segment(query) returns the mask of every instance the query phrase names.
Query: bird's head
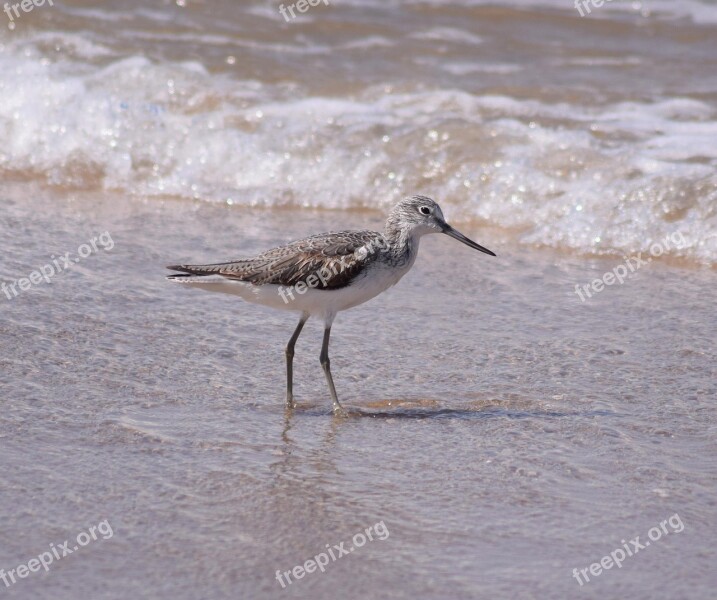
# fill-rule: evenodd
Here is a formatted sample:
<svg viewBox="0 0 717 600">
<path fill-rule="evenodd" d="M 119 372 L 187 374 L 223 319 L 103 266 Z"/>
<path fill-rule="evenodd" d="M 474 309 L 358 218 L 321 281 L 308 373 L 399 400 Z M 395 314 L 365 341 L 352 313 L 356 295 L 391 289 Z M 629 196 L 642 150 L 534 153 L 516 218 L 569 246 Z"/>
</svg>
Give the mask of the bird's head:
<svg viewBox="0 0 717 600">
<path fill-rule="evenodd" d="M 427 197 L 417 195 L 401 200 L 392 210 L 388 219 L 388 225 L 399 230 L 407 230 L 411 235 L 420 236 L 432 233 L 443 233 L 475 249 L 495 257 L 493 252 L 471 240 L 448 224 L 445 220 L 440 206 L 433 200 Z"/>
</svg>

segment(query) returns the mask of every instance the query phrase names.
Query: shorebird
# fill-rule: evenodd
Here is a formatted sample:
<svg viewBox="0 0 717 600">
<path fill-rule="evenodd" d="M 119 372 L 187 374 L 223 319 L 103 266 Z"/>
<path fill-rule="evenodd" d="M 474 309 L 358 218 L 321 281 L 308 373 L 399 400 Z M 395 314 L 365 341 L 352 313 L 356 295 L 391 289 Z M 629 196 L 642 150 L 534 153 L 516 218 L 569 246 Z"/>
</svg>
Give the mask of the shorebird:
<svg viewBox="0 0 717 600">
<path fill-rule="evenodd" d="M 330 368 L 329 343 L 332 324 L 338 312 L 352 308 L 369 300 L 395 284 L 408 272 L 415 262 L 421 237 L 427 234 L 443 233 L 479 251 L 495 256 L 493 252 L 471 240 L 448 224 L 438 204 L 428 197 L 417 195 L 401 200 L 390 212 L 383 233 L 367 230 L 334 232 L 315 235 L 267 251 L 253 258 L 239 259 L 213 264 L 168 266 L 171 270 L 181 272 L 170 275 L 167 279 L 201 289 L 237 295 L 247 301 L 278 309 L 301 312 L 299 322 L 286 347 L 286 404 L 290 409 L 295 406 L 293 394 L 293 361 L 295 344 L 307 320 L 314 315 L 324 320 L 324 332 L 320 358 L 336 414 L 346 415 L 338 399 Z"/>
</svg>

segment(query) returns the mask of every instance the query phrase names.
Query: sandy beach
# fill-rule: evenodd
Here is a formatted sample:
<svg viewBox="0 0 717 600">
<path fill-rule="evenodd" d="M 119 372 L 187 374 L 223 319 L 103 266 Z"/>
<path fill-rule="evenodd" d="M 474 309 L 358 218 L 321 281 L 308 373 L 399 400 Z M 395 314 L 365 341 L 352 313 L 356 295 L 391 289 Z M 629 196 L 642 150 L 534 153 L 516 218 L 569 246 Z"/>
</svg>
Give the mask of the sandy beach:
<svg viewBox="0 0 717 600">
<path fill-rule="evenodd" d="M 322 599 L 568 598 L 707 599 L 714 595 L 717 452 L 716 418 L 717 148 L 717 8 L 712 2 L 613 4 L 582 18 L 572 5 L 553 2 L 330 2 L 285 21 L 277 4 L 214 2 L 118 2 L 110 8 L 85 0 L 33 8 L 0 34 L 0 241 L 0 345 L 0 457 L 0 595 L 12 599 Z M 436 197 L 449 221 L 499 256 L 490 258 L 441 235 L 423 239 L 417 263 L 394 289 L 336 318 L 332 339 L 332 370 L 349 418 L 335 418 L 319 362 L 322 326 L 310 320 L 298 344 L 295 362 L 296 411 L 284 410 L 284 348 L 296 323 L 295 316 L 167 283 L 165 265 L 244 257 L 317 232 L 382 227 L 387 211 L 397 199 L 416 192 Z"/>
</svg>

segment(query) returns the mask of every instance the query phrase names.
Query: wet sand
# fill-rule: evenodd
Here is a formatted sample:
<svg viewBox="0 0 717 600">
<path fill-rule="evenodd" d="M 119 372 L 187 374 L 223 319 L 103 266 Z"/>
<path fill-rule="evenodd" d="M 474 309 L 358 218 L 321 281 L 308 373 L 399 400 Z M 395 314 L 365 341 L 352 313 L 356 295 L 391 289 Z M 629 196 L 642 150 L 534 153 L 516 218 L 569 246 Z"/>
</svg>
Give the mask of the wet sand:
<svg viewBox="0 0 717 600">
<path fill-rule="evenodd" d="M 498 253 L 494 260 L 438 235 L 424 240 L 415 268 L 390 292 L 336 319 L 331 362 L 340 396 L 353 416 L 334 419 L 319 364 L 320 326 L 310 321 L 296 349 L 296 412 L 284 412 L 284 348 L 296 319 L 227 297 L 188 290 L 164 281 L 164 265 L 182 261 L 242 256 L 311 233 L 340 228 L 381 227 L 380 211 L 262 210 L 186 201 L 134 200 L 107 194 L 54 193 L 38 186 L 6 186 L 0 195 L 3 281 L 20 277 L 102 232 L 110 232 L 115 245 L 13 299 L 0 298 L 0 379 L 4 401 L 0 417 L 2 470 L 0 567 L 6 571 L 106 518 L 113 527 L 112 539 L 99 540 L 2 591 L 7 598 L 176 598 L 563 598 L 567 597 L 706 598 L 713 597 L 716 452 L 714 400 L 717 392 L 714 303 L 715 270 L 657 260 L 620 286 L 609 287 L 583 304 L 573 291 L 621 262 L 520 246 L 498 230 L 464 224 L 465 233 Z M 571 569 L 583 568 L 676 513 L 685 529 L 667 536 L 580 588 Z M 382 520 L 390 534 L 283 588 L 274 577 Z"/>
</svg>

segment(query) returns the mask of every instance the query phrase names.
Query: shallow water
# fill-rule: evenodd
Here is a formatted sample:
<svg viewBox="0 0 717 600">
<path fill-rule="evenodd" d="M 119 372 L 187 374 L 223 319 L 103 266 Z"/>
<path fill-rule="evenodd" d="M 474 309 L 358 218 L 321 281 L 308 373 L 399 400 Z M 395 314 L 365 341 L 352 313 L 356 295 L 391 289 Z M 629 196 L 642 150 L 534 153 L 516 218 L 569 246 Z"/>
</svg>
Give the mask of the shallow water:
<svg viewBox="0 0 717 600">
<path fill-rule="evenodd" d="M 98 247 L 63 271 L 12 298 L 0 290 L 0 385 L 4 400 L 0 416 L 0 592 L 17 599 L 233 598 L 591 598 L 708 599 L 715 590 L 717 324 L 714 312 L 717 256 L 717 8 L 713 1 L 612 2 L 583 19 L 568 0 L 533 0 L 509 4 L 472 0 L 337 0 L 285 24 L 275 3 L 185 0 L 157 2 L 76 0 L 33 9 L 0 35 L 0 281 L 7 285 L 95 240 Z M 337 318 L 332 334 L 332 370 L 349 419 L 334 418 L 318 359 L 322 327 L 310 320 L 296 348 L 296 412 L 284 412 L 284 349 L 297 318 L 166 282 L 164 265 L 245 256 L 315 232 L 381 226 L 388 206 L 407 193 L 433 194 L 458 228 L 499 255 L 491 259 L 440 235 L 423 240 L 415 268 L 391 291 Z M 5 588 L 1 575 L 105 521 L 113 532 Z M 386 533 L 284 588 L 274 577 L 382 522 Z M 666 521 L 666 535 L 581 586 L 572 575 Z M 640 251 L 648 261 L 625 280 L 581 301 L 575 289 L 635 262 Z"/>
<path fill-rule="evenodd" d="M 283 410 L 283 348 L 294 326 L 293 316 L 165 283 L 161 266 L 177 259 L 222 257 L 254 251 L 315 230 L 380 225 L 380 214 L 249 210 L 196 202 L 142 202 L 96 195 L 27 198 L 24 191 L 4 194 L 2 226 L 9 272 L 25 273 L 103 231 L 110 231 L 114 246 L 85 258 L 73 268 L 3 304 L 1 380 L 6 405 L 0 415 L 3 470 L 1 567 L 7 570 L 107 518 L 114 533 L 3 591 L 8 598 L 204 598 L 347 597 L 446 598 L 493 597 L 539 598 L 629 596 L 641 598 L 711 598 L 714 582 L 715 391 L 714 272 L 658 261 L 582 304 L 572 288 L 614 267 L 614 262 L 521 248 L 487 227 L 466 232 L 500 253 L 494 260 L 439 235 L 425 240 L 415 268 L 394 290 L 336 319 L 331 360 L 340 395 L 353 416 L 334 419 L 318 362 L 321 328 L 310 321 L 297 347 L 296 391 L 299 408 L 291 416 Z M 685 530 L 667 536 L 580 589 L 571 569 L 586 567 L 677 512 Z M 382 521 L 390 533 L 282 589 L 275 576 Z"/>
</svg>

